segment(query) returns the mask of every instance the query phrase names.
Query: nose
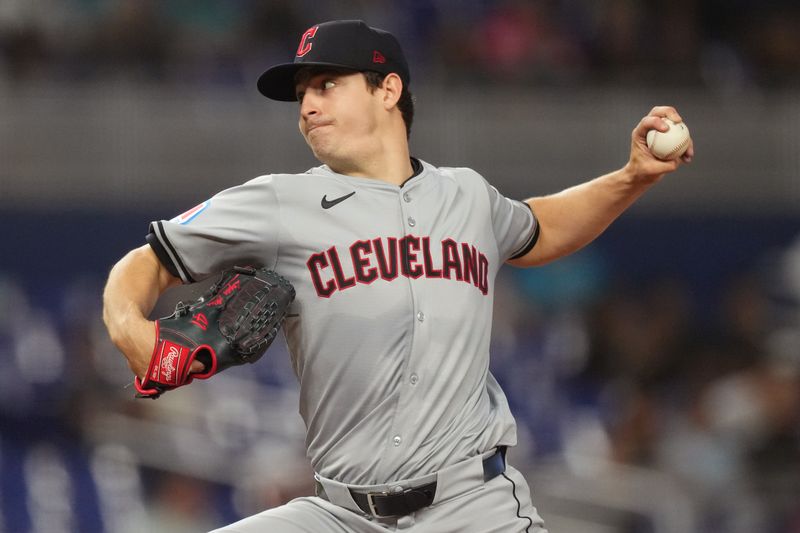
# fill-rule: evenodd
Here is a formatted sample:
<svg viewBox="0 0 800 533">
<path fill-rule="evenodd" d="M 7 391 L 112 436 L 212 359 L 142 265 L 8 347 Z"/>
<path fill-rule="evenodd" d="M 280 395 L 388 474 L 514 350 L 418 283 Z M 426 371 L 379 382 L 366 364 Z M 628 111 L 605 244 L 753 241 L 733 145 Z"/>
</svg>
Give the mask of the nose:
<svg viewBox="0 0 800 533">
<path fill-rule="evenodd" d="M 316 115 L 320 113 L 319 100 L 313 93 L 312 91 L 307 91 L 303 97 L 303 99 L 300 108 L 301 117 L 305 119 L 309 118 Z"/>
</svg>

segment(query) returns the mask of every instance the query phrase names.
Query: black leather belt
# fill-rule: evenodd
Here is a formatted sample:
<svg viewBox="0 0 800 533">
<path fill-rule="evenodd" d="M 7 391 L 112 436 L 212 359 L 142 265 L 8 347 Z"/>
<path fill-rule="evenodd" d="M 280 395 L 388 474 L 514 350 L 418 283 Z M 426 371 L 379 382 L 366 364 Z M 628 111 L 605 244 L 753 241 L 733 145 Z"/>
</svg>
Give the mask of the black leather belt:
<svg viewBox="0 0 800 533">
<path fill-rule="evenodd" d="M 420 509 L 431 505 L 436 494 L 437 482 L 434 482 L 400 492 L 378 492 L 362 493 L 350 489 L 351 496 L 358 506 L 364 513 L 377 517 L 391 517 L 408 515 Z M 484 483 L 505 472 L 505 461 L 506 447 L 499 447 L 496 453 L 483 460 Z"/>
</svg>

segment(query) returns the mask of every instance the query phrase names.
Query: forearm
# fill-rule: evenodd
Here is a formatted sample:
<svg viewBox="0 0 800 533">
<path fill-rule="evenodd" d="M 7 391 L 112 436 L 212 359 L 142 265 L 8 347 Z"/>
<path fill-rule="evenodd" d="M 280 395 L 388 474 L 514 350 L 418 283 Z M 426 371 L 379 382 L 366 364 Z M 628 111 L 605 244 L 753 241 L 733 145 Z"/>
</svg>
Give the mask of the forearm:
<svg viewBox="0 0 800 533">
<path fill-rule="evenodd" d="M 550 196 L 527 199 L 539 223 L 539 238 L 534 248 L 523 257 L 510 261 L 512 265 L 526 267 L 544 264 L 579 250 L 597 237 L 651 186 L 659 181 L 667 174 L 677 170 L 682 163 L 690 163 L 694 156 L 694 147 L 691 139 L 684 154 L 678 159 L 660 160 L 651 153 L 646 142 L 647 132 L 654 129 L 663 132 L 670 128 L 663 118 L 667 118 L 676 123 L 683 121 L 674 108 L 665 106 L 656 106 L 637 125 L 631 133 L 631 149 L 629 159 L 623 168 Z"/>
<path fill-rule="evenodd" d="M 129 252 L 112 268 L 103 295 L 103 318 L 112 341 L 127 358 L 132 370 L 139 375 L 144 371 L 153 345 L 155 333 L 152 324 L 147 318 L 154 307 L 160 295 L 170 286 L 179 283 L 161 264 L 148 245 Z"/>
<path fill-rule="evenodd" d="M 529 255 L 513 263 L 518 266 L 532 266 L 544 264 L 577 251 L 591 242 L 596 238 L 633 203 L 658 180 L 643 180 L 633 175 L 627 167 L 623 168 L 549 196 L 532 198 L 527 201 L 535 214 L 540 225 L 540 237 L 535 247 Z"/>
</svg>

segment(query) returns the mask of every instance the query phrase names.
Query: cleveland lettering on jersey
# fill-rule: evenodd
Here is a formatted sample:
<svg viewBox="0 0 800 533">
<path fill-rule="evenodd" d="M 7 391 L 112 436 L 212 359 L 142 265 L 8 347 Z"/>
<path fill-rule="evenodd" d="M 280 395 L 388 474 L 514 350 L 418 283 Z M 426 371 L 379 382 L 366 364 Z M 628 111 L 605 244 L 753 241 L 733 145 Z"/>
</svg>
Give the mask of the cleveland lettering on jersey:
<svg viewBox="0 0 800 533">
<path fill-rule="evenodd" d="M 430 237 L 409 235 L 399 238 L 390 237 L 356 241 L 346 249 L 332 246 L 326 250 L 312 254 L 306 262 L 317 296 L 329 298 L 337 291 L 342 291 L 360 284 L 368 285 L 379 279 L 391 282 L 400 276 L 413 279 L 424 277 L 460 281 L 473 285 L 484 295 L 488 295 L 488 258 L 473 245 L 466 243 L 458 243 L 452 239 L 445 239 L 440 242 L 441 260 L 436 262 L 432 253 Z"/>
</svg>

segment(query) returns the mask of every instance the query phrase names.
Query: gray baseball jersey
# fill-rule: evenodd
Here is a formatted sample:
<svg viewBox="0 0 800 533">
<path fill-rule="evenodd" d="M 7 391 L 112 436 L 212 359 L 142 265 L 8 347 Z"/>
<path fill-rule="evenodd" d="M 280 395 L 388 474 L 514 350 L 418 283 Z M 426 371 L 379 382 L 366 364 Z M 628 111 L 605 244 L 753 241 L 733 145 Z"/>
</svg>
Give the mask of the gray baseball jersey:
<svg viewBox="0 0 800 533">
<path fill-rule="evenodd" d="M 378 180 L 340 175 L 321 165 L 302 174 L 268 174 L 223 191 L 177 218 L 153 222 L 148 240 L 167 268 L 187 282 L 201 280 L 237 263 L 271 267 L 294 283 L 298 295 L 283 328 L 300 386 L 300 412 L 307 429 L 307 453 L 315 471 L 327 478 L 358 485 L 381 484 L 431 473 L 501 445 L 516 444 L 516 427 L 504 394 L 489 371 L 489 348 L 492 319 L 494 278 L 503 262 L 531 250 L 538 235 L 538 223 L 526 203 L 505 198 L 476 172 L 466 168 L 439 168 L 413 159 L 416 173 L 400 187 Z"/>
</svg>

